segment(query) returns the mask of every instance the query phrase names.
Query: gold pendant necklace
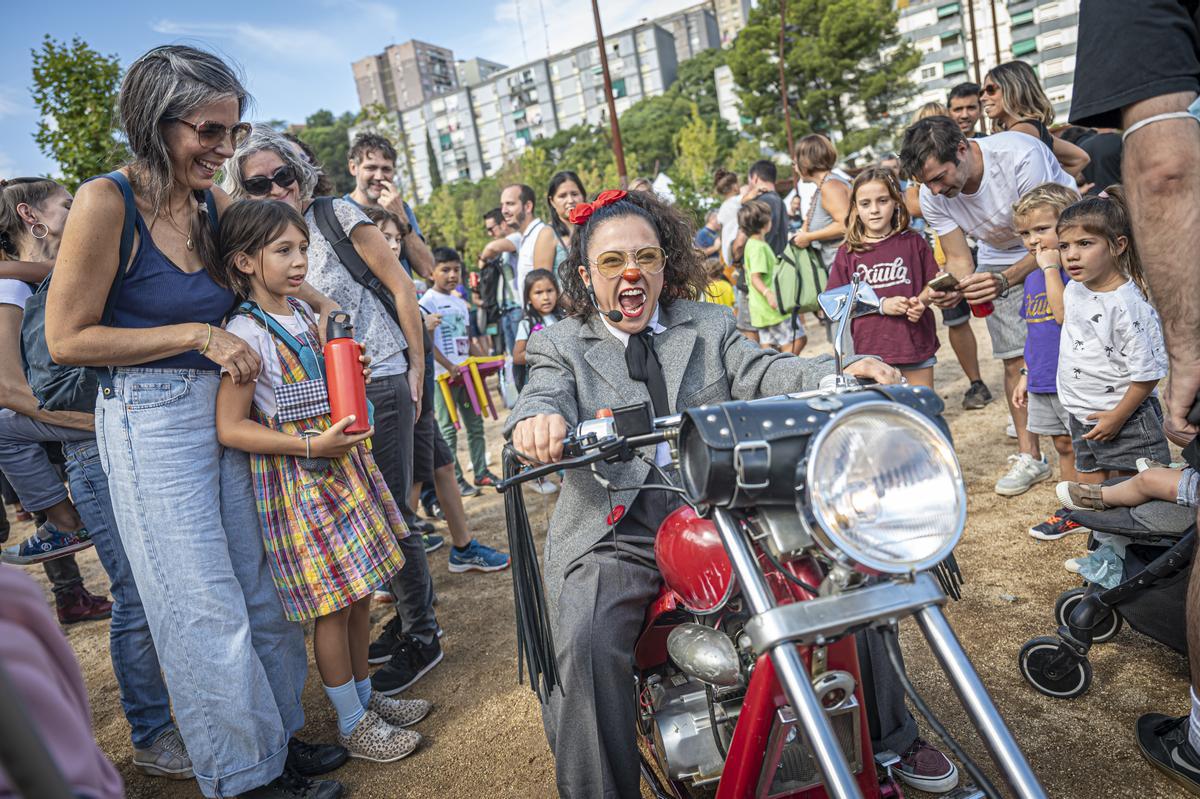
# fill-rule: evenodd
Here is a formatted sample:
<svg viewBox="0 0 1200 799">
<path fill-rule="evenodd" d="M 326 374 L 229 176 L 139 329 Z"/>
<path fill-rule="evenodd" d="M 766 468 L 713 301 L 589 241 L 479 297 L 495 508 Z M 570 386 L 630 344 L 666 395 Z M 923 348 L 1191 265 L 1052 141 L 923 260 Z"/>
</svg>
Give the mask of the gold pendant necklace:
<svg viewBox="0 0 1200 799">
<path fill-rule="evenodd" d="M 191 234 L 181 229 L 175 222 L 169 208 L 166 217 L 169 225 L 178 233 L 185 238 L 185 246 L 188 251 L 194 251 L 195 245 Z"/>
</svg>

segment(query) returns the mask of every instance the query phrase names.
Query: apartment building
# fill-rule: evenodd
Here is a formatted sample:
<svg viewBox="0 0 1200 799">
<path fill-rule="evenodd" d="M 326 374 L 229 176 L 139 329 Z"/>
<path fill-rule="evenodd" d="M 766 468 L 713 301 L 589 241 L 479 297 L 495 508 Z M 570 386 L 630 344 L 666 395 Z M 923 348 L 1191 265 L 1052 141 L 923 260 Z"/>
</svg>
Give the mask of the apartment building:
<svg viewBox="0 0 1200 799">
<path fill-rule="evenodd" d="M 448 49 L 416 40 L 390 46 L 382 53 L 366 57 L 352 64 L 360 105 L 364 107 L 377 103 L 392 113 L 420 104 L 433 97 L 443 95 L 456 90 L 460 86 L 453 52 Z"/>
<path fill-rule="evenodd" d="M 581 124 L 602 125 L 609 121 L 598 47 L 594 42 L 535 61 L 489 74 L 480 82 L 428 100 L 398 113 L 399 126 L 413 185 L 404 187 L 422 201 L 432 192 L 433 161 L 442 180 L 478 179 L 495 174 L 504 162 L 516 156 L 531 142 Z M 618 115 L 640 99 L 661 94 L 676 78 L 678 63 L 676 54 L 677 38 L 655 20 L 604 37 L 616 108 Z M 710 10 L 700 26 L 711 33 L 716 24 Z"/>
<path fill-rule="evenodd" d="M 492 75 L 505 70 L 508 66 L 477 57 L 466 60 L 460 60 L 456 62 L 456 68 L 458 79 L 459 87 L 473 87 L 488 79 Z"/>
<path fill-rule="evenodd" d="M 671 33 L 674 38 L 677 61 L 683 62 L 706 50 L 719 48 L 722 44 L 722 34 L 714 8 L 715 3 L 709 1 L 654 20 L 659 25 Z"/>
<path fill-rule="evenodd" d="M 721 46 L 729 46 L 738 33 L 744 28 L 748 20 L 752 0 L 713 0 L 712 4 L 720 34 Z"/>
<path fill-rule="evenodd" d="M 1035 68 L 1055 109 L 1058 121 L 1065 122 L 1071 99 L 1080 0 L 897 0 L 899 32 L 922 53 L 922 61 L 911 77 L 919 90 L 906 112 L 928 101 L 945 102 L 950 87 L 965 81 L 977 81 L 994 65 L 1015 59 L 1024 60 Z"/>
</svg>

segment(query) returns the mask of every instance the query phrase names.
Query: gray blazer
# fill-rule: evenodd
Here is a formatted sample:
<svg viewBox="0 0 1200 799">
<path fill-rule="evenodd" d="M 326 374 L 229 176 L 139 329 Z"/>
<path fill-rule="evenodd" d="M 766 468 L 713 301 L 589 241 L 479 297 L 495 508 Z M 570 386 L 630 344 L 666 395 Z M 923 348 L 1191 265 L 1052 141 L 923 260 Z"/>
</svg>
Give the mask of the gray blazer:
<svg viewBox="0 0 1200 799">
<path fill-rule="evenodd" d="M 723 305 L 677 300 L 660 307 L 658 322 L 667 330 L 654 336 L 655 350 L 662 365 L 669 401 L 676 411 L 707 404 L 814 389 L 822 377 L 834 371 L 831 357 L 801 358 L 761 349 L 737 331 L 732 313 Z M 651 399 L 646 385 L 629 378 L 623 344 L 609 332 L 597 314 L 585 322 L 572 317 L 532 334 L 527 343 L 528 381 L 505 425 L 505 435 L 510 437 L 516 422 L 540 414 L 561 414 L 570 428 L 582 420 L 593 419 L 599 410 Z M 608 493 L 588 469 L 567 471 L 552 517 L 545 550 L 545 581 L 549 603 L 555 606 L 567 568 L 611 531 L 606 521 L 611 509 Z M 650 469 L 644 461 L 637 460 L 595 466 L 615 489 L 610 503 L 630 508 Z"/>
</svg>

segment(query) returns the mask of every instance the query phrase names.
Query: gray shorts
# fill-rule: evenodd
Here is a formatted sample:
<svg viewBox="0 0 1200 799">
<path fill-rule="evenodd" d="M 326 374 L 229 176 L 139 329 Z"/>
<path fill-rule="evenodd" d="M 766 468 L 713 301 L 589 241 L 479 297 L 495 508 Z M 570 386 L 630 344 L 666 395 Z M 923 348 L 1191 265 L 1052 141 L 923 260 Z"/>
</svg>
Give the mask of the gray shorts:
<svg viewBox="0 0 1200 799">
<path fill-rule="evenodd" d="M 1026 336 L 1026 323 L 1022 313 L 1024 298 L 1022 287 L 1018 284 L 1011 287 L 1006 294 L 993 300 L 994 310 L 986 319 L 987 328 L 992 342 L 993 356 L 1004 361 L 1023 356 Z M 982 272 L 1001 272 L 1009 266 L 980 264 L 977 271 Z"/>
<path fill-rule="evenodd" d="M 1030 392 L 1027 396 L 1027 407 L 1028 415 L 1027 428 L 1029 432 L 1039 435 L 1056 436 L 1070 435 L 1070 415 L 1063 407 L 1055 394 L 1039 393 Z"/>
<path fill-rule="evenodd" d="M 775 325 L 761 328 L 751 328 L 759 333 L 759 343 L 777 348 L 789 344 L 798 338 L 804 338 L 807 334 L 801 329 L 798 333 L 793 327 L 792 317 Z"/>
<path fill-rule="evenodd" d="M 1103 470 L 1136 473 L 1136 459 L 1143 457 L 1163 463 L 1170 463 L 1170 453 L 1164 433 L 1161 407 L 1157 398 L 1152 396 L 1147 398 L 1126 421 L 1116 438 L 1109 441 L 1086 440 L 1081 437 L 1094 425 L 1081 423 L 1073 415 L 1069 418 L 1076 468 L 1078 472 L 1089 473 Z"/>
<path fill-rule="evenodd" d="M 735 288 L 735 300 L 736 326 L 739 331 L 749 331 L 753 332 L 757 329 L 751 324 L 747 293 L 739 289 Z"/>
<path fill-rule="evenodd" d="M 1187 507 L 1197 507 L 1200 502 L 1200 473 L 1191 467 L 1187 467 L 1182 470 L 1177 493 L 1177 504 Z"/>
</svg>

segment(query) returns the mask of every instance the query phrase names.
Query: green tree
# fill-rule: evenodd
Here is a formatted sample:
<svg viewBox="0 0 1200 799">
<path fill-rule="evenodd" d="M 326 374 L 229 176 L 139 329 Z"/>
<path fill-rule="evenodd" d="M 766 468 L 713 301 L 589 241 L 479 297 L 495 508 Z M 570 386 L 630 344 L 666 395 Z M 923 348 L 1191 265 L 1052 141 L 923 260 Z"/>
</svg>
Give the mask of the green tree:
<svg viewBox="0 0 1200 799">
<path fill-rule="evenodd" d="M 697 190 L 703 190 L 711 181 L 711 176 L 718 163 L 720 152 L 718 140 L 718 127 L 716 118 L 708 122 L 701 117 L 697 105 L 693 103 L 689 122 L 680 130 L 675 142 L 677 157 L 674 167 L 675 177 Z"/>
<path fill-rule="evenodd" d="M 361 120 L 361 116 L 346 112 L 336 118 L 330 110 L 321 109 L 307 117 L 304 128 L 297 135 L 312 147 L 323 170 L 339 195 L 353 192 L 356 183 L 348 171 L 349 130 Z"/>
<path fill-rule="evenodd" d="M 70 44 L 60 43 L 46 34 L 40 50 L 32 50 L 32 96 L 41 116 L 34 138 L 43 153 L 58 162 L 64 184 L 73 192 L 84 179 L 108 171 L 129 158 L 128 150 L 116 138 L 115 110 L 121 72 L 117 55 L 105 56 L 95 51 L 81 38 L 75 37 Z"/>
<path fill-rule="evenodd" d="M 903 103 L 915 90 L 908 76 L 919 63 L 920 54 L 897 33 L 897 14 L 890 0 L 789 0 L 787 7 L 787 35 L 784 58 L 794 136 L 820 131 L 841 139 L 839 150 L 847 153 L 877 141 L 902 123 L 889 117 L 889 110 Z M 780 149 L 787 146 L 776 60 L 763 55 L 777 53 L 780 19 L 779 0 L 761 0 L 726 56 L 739 90 L 744 114 L 755 120 L 748 129 Z M 867 120 L 865 125 L 857 121 L 860 114 Z"/>
<path fill-rule="evenodd" d="M 438 189 L 443 183 L 438 164 L 438 158 L 433 146 L 427 131 L 425 144 L 431 187 L 432 191 Z"/>
</svg>

